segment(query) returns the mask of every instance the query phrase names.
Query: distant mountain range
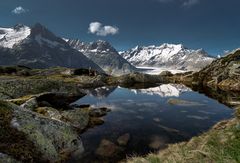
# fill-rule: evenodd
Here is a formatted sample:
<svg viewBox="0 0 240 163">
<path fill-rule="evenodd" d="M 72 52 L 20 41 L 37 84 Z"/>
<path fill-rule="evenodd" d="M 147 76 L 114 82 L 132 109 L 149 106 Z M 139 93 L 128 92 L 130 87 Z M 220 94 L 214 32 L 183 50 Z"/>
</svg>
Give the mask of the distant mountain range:
<svg viewBox="0 0 240 163">
<path fill-rule="evenodd" d="M 107 41 L 99 40 L 95 42 L 88 43 L 82 42 L 79 40 L 73 40 L 69 39 L 69 40 L 66 39 L 70 46 L 75 49 L 81 52 L 86 56 L 97 64 L 106 72 L 110 74 L 125 74 L 136 71 L 138 70 L 130 63 L 120 55 L 119 54 L 117 50 L 108 42 Z"/>
<path fill-rule="evenodd" d="M 193 50 L 186 48 L 182 45 L 166 44 L 159 46 L 146 46 L 138 47 L 122 52 L 118 52 L 109 42 L 100 40 L 98 41 L 89 43 L 83 42 L 77 39 L 62 39 L 51 32 L 45 27 L 40 24 L 37 24 L 30 28 L 24 25 L 19 24 L 11 28 L 0 28 L 0 65 L 22 65 L 34 68 L 45 68 L 59 66 L 73 68 L 91 68 L 102 72 L 106 72 L 110 74 L 125 74 L 139 70 L 134 66 L 160 67 L 172 69 L 191 70 L 198 70 L 210 64 L 215 58 L 211 57 L 203 49 Z"/>
<path fill-rule="evenodd" d="M 180 44 L 174 45 L 176 44 L 166 44 L 166 43 L 159 46 L 141 46 L 143 47 L 138 46 L 134 48 L 127 51 L 120 52 L 121 55 L 127 60 L 135 66 L 161 67 L 175 69 L 185 70 L 189 70 L 194 71 L 199 70 L 208 65 L 212 62 L 215 58 L 208 55 L 203 49 L 195 50 L 189 49 Z"/>
</svg>

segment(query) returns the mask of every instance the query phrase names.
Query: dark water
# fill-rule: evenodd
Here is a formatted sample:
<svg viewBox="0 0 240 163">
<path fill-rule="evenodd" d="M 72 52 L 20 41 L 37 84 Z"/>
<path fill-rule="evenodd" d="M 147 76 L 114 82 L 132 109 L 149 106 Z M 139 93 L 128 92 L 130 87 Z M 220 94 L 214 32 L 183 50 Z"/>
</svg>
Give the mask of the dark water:
<svg viewBox="0 0 240 163">
<path fill-rule="evenodd" d="M 75 103 L 80 104 L 89 104 L 94 105 L 97 107 L 106 107 L 111 108 L 111 112 L 104 117 L 105 124 L 89 129 L 84 133 L 81 136 L 85 148 L 85 152 L 82 162 L 116 162 L 126 158 L 126 156 L 140 155 L 144 155 L 150 152 L 157 151 L 166 147 L 170 143 L 174 143 L 186 140 L 207 130 L 219 121 L 230 118 L 234 112 L 226 106 L 202 94 L 197 93 L 182 85 L 167 84 L 146 89 L 130 89 L 118 87 L 119 88 L 107 87 L 99 88 L 95 90 L 88 90 L 88 95 L 80 99 Z M 130 139 L 128 145 L 124 147 L 116 154 L 109 157 L 102 157 L 95 154 L 96 150 L 99 146 L 102 139 L 106 139 L 116 144 L 116 146 L 118 137 L 126 133 L 130 134 Z M 184 105 L 175 105 L 167 103 L 169 99 L 178 99 L 191 101 L 192 103 Z"/>
</svg>

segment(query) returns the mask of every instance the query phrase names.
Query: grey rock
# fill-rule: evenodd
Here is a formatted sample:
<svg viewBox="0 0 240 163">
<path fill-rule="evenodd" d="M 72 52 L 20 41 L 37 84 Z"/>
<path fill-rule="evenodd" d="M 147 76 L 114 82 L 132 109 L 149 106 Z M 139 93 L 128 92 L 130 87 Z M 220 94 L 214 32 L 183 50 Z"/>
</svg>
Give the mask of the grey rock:
<svg viewBox="0 0 240 163">
<path fill-rule="evenodd" d="M 32 98 L 26 101 L 26 102 L 21 105 L 21 107 L 22 107 L 26 109 L 33 110 L 38 107 L 38 103 L 36 98 Z"/>
<path fill-rule="evenodd" d="M 77 133 L 69 124 L 47 118 L 24 108 L 11 104 L 8 105 L 11 107 L 6 108 L 12 111 L 12 118 L 11 122 L 12 126 L 20 132 L 24 133 L 26 135 L 27 139 L 34 143 L 36 149 L 43 154 L 40 157 L 45 160 L 54 161 L 60 160 L 61 156 L 64 152 L 68 152 L 68 154 L 73 154 L 71 153 L 77 152 L 81 154 L 84 150 L 82 142 Z"/>
</svg>

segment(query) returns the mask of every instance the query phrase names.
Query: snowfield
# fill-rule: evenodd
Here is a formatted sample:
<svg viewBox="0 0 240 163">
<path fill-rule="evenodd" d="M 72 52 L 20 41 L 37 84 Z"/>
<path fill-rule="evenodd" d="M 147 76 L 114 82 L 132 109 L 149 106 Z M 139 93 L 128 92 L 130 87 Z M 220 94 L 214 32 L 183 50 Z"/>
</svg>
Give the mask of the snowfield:
<svg viewBox="0 0 240 163">
<path fill-rule="evenodd" d="M 3 47 L 8 48 L 12 48 L 14 45 L 19 43 L 30 35 L 31 31 L 32 30 L 28 27 L 23 25 L 18 25 L 13 28 L 1 28 L 0 26 L 0 46 Z"/>
</svg>

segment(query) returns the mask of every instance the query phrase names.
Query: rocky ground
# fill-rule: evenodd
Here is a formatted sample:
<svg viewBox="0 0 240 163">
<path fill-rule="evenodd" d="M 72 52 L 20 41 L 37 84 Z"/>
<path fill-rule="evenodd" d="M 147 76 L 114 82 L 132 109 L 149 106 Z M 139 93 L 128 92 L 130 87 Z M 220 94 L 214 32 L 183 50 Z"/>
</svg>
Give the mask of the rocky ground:
<svg viewBox="0 0 240 163">
<path fill-rule="evenodd" d="M 49 162 L 66 161 L 69 157 L 73 158 L 80 157 L 84 150 L 79 134 L 88 128 L 103 123 L 102 116 L 106 115 L 109 110 L 106 108 L 93 108 L 90 106 L 74 106 L 68 105 L 81 96 L 73 96 L 68 94 L 56 93 L 41 93 L 43 94 L 29 95 L 21 98 L 2 101 L 0 101 L 0 122 L 1 126 L 0 143 L 0 151 L 3 153 L 0 158 L 0 162 L 4 160 L 16 160 L 26 162 Z"/>
<path fill-rule="evenodd" d="M 109 110 L 106 108 L 93 108 L 90 106 L 73 106 L 69 105 L 85 95 L 82 91 L 82 87 L 97 87 L 103 85 L 105 80 L 100 79 L 107 76 L 104 74 L 96 74 L 87 70 L 77 70 L 61 68 L 57 68 L 41 70 L 34 70 L 24 67 L 1 67 L 0 70 L 0 118 L 0 149 L 1 153 L 0 158 L 0 162 L 17 162 L 16 160 L 24 162 L 63 162 L 71 158 L 79 157 L 85 151 L 79 134 L 89 128 L 103 123 L 102 116 L 106 115 Z"/>
</svg>

